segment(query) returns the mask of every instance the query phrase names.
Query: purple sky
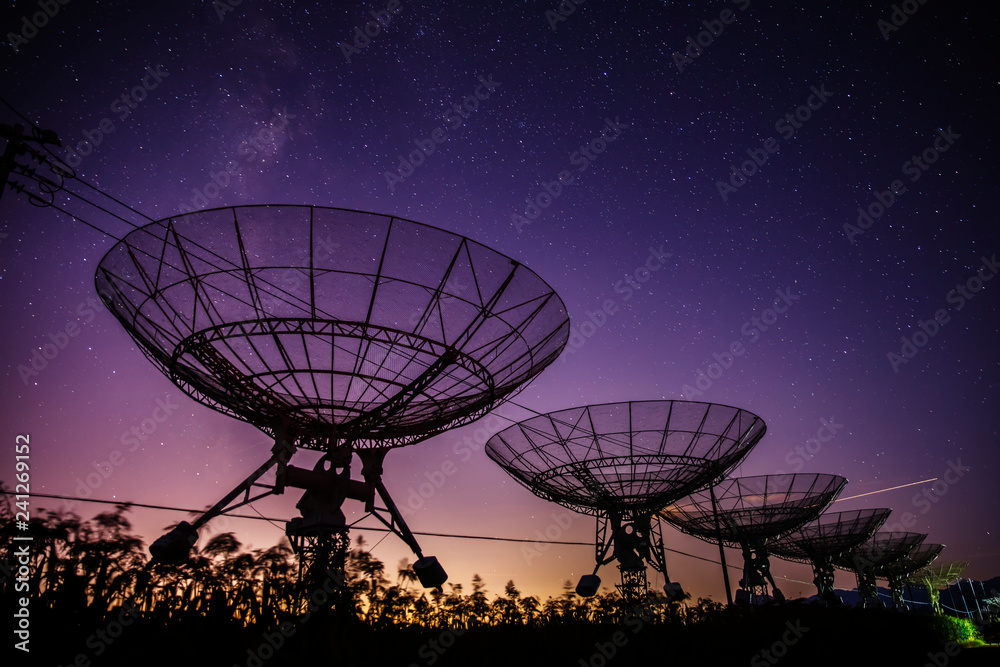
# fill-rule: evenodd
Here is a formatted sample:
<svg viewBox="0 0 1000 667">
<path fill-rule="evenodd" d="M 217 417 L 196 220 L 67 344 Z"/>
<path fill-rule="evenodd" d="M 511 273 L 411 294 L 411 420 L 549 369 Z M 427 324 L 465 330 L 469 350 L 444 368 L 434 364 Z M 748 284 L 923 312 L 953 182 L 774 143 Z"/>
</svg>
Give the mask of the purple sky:
<svg viewBox="0 0 1000 667">
<path fill-rule="evenodd" d="M 562 22 L 545 15 L 559 3 L 403 3 L 386 27 L 358 47 L 344 48 L 385 4 L 242 3 L 220 16 L 210 3 L 70 3 L 35 31 L 23 28 L 38 6 L 17 1 L 0 28 L 28 36 L 0 50 L 2 96 L 41 127 L 58 131 L 65 148 L 56 150 L 87 181 L 156 219 L 193 209 L 263 203 L 315 204 L 398 215 L 466 235 L 524 263 L 554 287 L 567 305 L 575 334 L 565 353 L 514 400 L 538 412 L 605 402 L 684 397 L 743 407 L 765 418 L 769 432 L 736 473 L 831 472 L 848 477 L 847 497 L 938 477 L 938 481 L 837 503 L 835 509 L 893 506 L 891 525 L 912 513 L 914 529 L 947 546 L 940 560 L 970 560 L 969 577 L 988 578 L 1000 574 L 1000 538 L 996 525 L 1000 375 L 1000 301 L 993 281 L 1000 241 L 995 195 L 997 80 L 985 11 L 928 2 L 891 31 L 892 4 L 775 7 L 753 2 L 582 4 Z M 31 434 L 32 491 L 198 508 L 213 503 L 269 456 L 266 435 L 190 400 L 146 360 L 114 317 L 95 306 L 94 270 L 115 239 L 7 190 L 0 204 L 0 295 L 6 372 L 0 384 L 5 449 L 0 476 L 10 486 L 15 434 Z M 494 417 L 388 454 L 385 481 L 417 531 L 533 538 L 547 529 L 561 540 L 591 541 L 595 522 L 579 514 L 563 529 L 565 510 L 532 496 L 484 456 L 485 438 L 532 412 L 507 404 Z M 494 594 L 511 578 L 526 592 L 546 596 L 593 568 L 592 548 L 562 545 L 527 553 L 516 544 L 425 537 L 421 544 L 463 585 L 478 571 Z M 669 553 L 670 575 L 693 594 L 723 597 L 717 565 Z M 272 545 L 283 533 L 264 521 L 232 520 L 226 528 L 258 548 Z M 58 194 L 55 201 L 118 236 L 129 228 L 106 214 Z M 180 515 L 135 509 L 136 528 L 150 541 Z M 715 559 L 716 548 L 667 528 L 667 546 Z M 297 493 L 255 504 L 265 516 L 291 518 Z M 391 535 L 373 551 L 391 567 L 409 552 Z M 774 574 L 808 583 L 808 568 L 775 561 Z M 813 585 L 779 580 L 787 595 L 811 594 Z M 411 170 L 399 160 L 422 146 L 429 152 Z M 88 489 L 96 463 L 111 475 Z M 47 351 L 52 358 L 31 370 L 32 355 Z M 23 122 L 0 106 L 0 123 Z M 611 567 L 600 570 L 606 585 L 618 580 Z M 859 206 L 874 214 L 858 228 Z M 144 442 L 125 435 L 146 425 Z M 83 517 L 105 507 L 80 504 Z"/>
</svg>

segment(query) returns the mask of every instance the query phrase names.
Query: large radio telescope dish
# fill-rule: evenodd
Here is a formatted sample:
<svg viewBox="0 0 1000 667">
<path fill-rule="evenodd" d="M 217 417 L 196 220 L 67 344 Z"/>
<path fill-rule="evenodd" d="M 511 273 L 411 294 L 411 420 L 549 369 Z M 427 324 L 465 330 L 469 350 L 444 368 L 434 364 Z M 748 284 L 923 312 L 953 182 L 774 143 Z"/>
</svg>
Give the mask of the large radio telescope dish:
<svg viewBox="0 0 1000 667">
<path fill-rule="evenodd" d="M 745 477 L 725 479 L 710 489 L 703 489 L 665 508 L 662 514 L 666 520 L 684 532 L 709 541 L 721 540 L 731 547 L 738 548 L 747 543 L 768 540 L 795 529 L 817 517 L 836 497 L 848 481 L 842 476 L 822 473 L 797 473 Z M 712 498 L 713 493 L 719 520 L 717 527 Z"/>
<path fill-rule="evenodd" d="M 670 400 L 613 403 L 573 408 L 534 417 L 504 429 L 490 438 L 486 446 L 487 455 L 534 494 L 582 513 L 597 514 L 609 512 L 653 512 L 727 472 L 738 464 L 767 432 L 763 419 L 745 410 L 718 404 Z"/>
<path fill-rule="evenodd" d="M 904 578 L 919 570 L 928 566 L 939 556 L 945 545 L 929 543 L 921 543 L 910 551 L 894 561 L 877 568 L 877 575 L 886 578 L 891 582 L 893 578 Z"/>
<path fill-rule="evenodd" d="M 814 572 L 814 579 L 819 597 L 828 603 L 837 604 L 841 603 L 834 590 L 835 576 L 832 559 L 867 541 L 886 521 L 891 512 L 890 508 L 877 508 L 835 512 L 825 512 L 811 522 L 768 543 L 768 551 L 783 559 L 811 564 Z"/>
<path fill-rule="evenodd" d="M 152 362 L 185 392 L 208 406 L 248 422 L 273 435 L 279 423 L 294 431 L 297 445 L 324 451 L 348 442 L 353 449 L 403 446 L 478 418 L 537 375 L 561 353 L 570 332 L 566 308 L 553 289 L 523 265 L 470 239 L 437 228 L 392 216 L 313 206 L 243 206 L 201 211 L 157 221 L 131 232 L 100 261 L 96 278 L 98 293 Z"/>
<path fill-rule="evenodd" d="M 745 457 L 767 431 L 763 419 L 745 410 L 717 404 L 684 401 L 665 400 L 617 403 L 571 408 L 531 418 L 496 433 L 487 443 L 486 454 L 535 495 L 597 518 L 596 565 L 593 574 L 583 576 L 576 590 L 582 596 L 595 595 L 601 582 L 596 570 L 613 559 L 618 561 L 622 577 L 621 592 L 628 606 L 639 606 L 648 594 L 646 563 L 665 576 L 667 598 L 675 601 L 685 596 L 679 584 L 669 581 L 660 524 L 654 515 L 662 506 L 725 474 Z"/>
<path fill-rule="evenodd" d="M 433 557 L 425 557 L 381 479 L 385 452 L 476 419 L 513 394 L 559 356 L 568 339 L 569 324 L 565 306 L 549 285 L 516 261 L 462 236 L 409 220 L 363 212 L 308 206 L 242 206 L 201 211 L 153 222 L 129 233 L 100 261 L 95 279 L 98 293 L 146 355 L 167 377 L 199 402 L 258 427 L 275 438 L 270 459 L 193 523 L 182 522 L 150 546 L 155 561 L 178 562 L 185 560 L 201 526 L 212 517 L 289 487 L 306 490 L 297 506 L 302 514 L 285 527 L 305 575 L 317 582 L 329 567 L 343 571 L 349 528 L 340 506 L 347 499 L 362 501 L 367 511 L 403 539 L 418 557 L 413 569 L 426 587 L 440 587 L 448 576 Z M 296 446 L 325 452 L 313 471 L 287 465 Z M 363 481 L 350 478 L 353 453 L 361 460 Z M 277 467 L 273 484 L 258 481 L 270 467 Z M 268 490 L 253 497 L 255 486 Z"/>
<path fill-rule="evenodd" d="M 881 569 L 902 558 L 925 540 L 928 535 L 917 533 L 895 531 L 897 532 L 877 532 L 868 540 L 846 553 L 833 558 L 833 564 L 842 569 L 855 572 L 857 578 L 859 595 L 863 606 L 880 606 L 875 580 Z"/>
<path fill-rule="evenodd" d="M 829 558 L 842 554 L 867 541 L 885 522 L 892 510 L 888 508 L 877 508 L 835 512 L 825 512 L 816 519 L 768 543 L 769 552 L 781 558 L 802 563 L 811 563 L 817 558 Z"/>
<path fill-rule="evenodd" d="M 943 563 L 923 568 L 914 573 L 925 582 L 925 586 L 938 590 L 951 584 L 951 582 L 959 578 L 969 566 L 969 561 L 952 561 L 954 562 Z"/>
<path fill-rule="evenodd" d="M 969 566 L 969 561 L 956 561 L 948 563 L 942 563 L 922 568 L 913 573 L 913 578 L 923 587 L 927 590 L 931 599 L 931 608 L 936 613 L 941 613 L 940 596 L 940 591 L 950 586 L 952 582 L 960 578 L 962 574 Z M 1000 599 L 995 597 L 984 600 L 986 610 L 997 607 Z"/>
<path fill-rule="evenodd" d="M 667 521 L 684 532 L 708 541 L 723 543 L 742 549 L 744 558 L 744 573 L 736 599 L 744 604 L 768 600 L 767 586 L 769 582 L 775 600 L 785 599 L 770 572 L 767 541 L 797 528 L 819 516 L 841 491 L 848 481 L 843 476 L 818 473 L 796 473 L 730 478 L 688 496 L 665 508 L 661 514 Z"/>
<path fill-rule="evenodd" d="M 857 546 L 849 552 L 834 559 L 834 564 L 843 569 L 851 571 L 862 570 L 871 570 L 875 571 L 903 557 L 926 539 L 927 535 L 918 533 L 897 531 L 893 532 L 877 532 L 867 541 Z"/>
</svg>

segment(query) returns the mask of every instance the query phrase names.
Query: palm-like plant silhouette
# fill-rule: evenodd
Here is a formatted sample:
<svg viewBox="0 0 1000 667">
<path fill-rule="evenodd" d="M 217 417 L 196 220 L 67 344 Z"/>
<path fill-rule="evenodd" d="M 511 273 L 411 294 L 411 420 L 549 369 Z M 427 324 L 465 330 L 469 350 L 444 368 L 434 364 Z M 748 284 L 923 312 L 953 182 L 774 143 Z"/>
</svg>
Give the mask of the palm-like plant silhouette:
<svg viewBox="0 0 1000 667">
<path fill-rule="evenodd" d="M 189 561 L 182 565 L 157 564 L 149 569 L 142 540 L 132 532 L 128 505 L 122 504 L 85 521 L 72 512 L 48 511 L 31 520 L 29 530 L 37 546 L 31 553 L 30 594 L 52 613 L 95 620 L 106 619 L 124 606 L 132 607 L 148 622 L 166 626 L 201 619 L 232 623 L 239 627 L 267 629 L 302 616 L 310 585 L 300 581 L 295 555 L 285 540 L 267 549 L 247 550 L 233 532 L 217 532 L 194 547 Z M 537 627 L 582 622 L 619 622 L 624 615 L 621 598 L 615 593 L 605 593 L 586 600 L 576 597 L 568 581 L 559 597 L 523 596 L 512 580 L 507 582 L 502 593 L 489 600 L 485 581 L 477 574 L 471 579 L 471 592 L 467 594 L 461 583 L 451 584 L 447 593 L 436 589 L 415 593 L 417 578 L 408 560 L 398 562 L 394 584 L 387 579 L 385 565 L 374 555 L 362 537 L 347 554 L 345 578 L 337 596 L 329 604 L 373 628 L 409 625 L 452 629 L 505 625 Z M 9 563 L 16 530 L 7 495 L 0 505 L 0 564 Z M 699 605 L 686 618 L 702 619 L 720 610 Z M 10 576 L 0 581 L 0 598 L 13 595 Z M 663 619 L 680 614 L 666 609 L 658 614 Z"/>
</svg>

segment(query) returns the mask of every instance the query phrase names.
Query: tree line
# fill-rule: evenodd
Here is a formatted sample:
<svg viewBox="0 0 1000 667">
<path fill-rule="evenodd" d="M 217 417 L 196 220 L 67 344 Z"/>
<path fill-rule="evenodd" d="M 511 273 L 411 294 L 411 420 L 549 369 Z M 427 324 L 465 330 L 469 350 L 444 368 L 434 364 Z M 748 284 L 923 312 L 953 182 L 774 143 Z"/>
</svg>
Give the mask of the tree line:
<svg viewBox="0 0 1000 667">
<path fill-rule="evenodd" d="M 276 627 L 280 622 L 302 614 L 308 605 L 310 584 L 300 580 L 297 558 L 286 539 L 269 548 L 247 550 L 233 532 L 217 533 L 193 548 L 189 562 L 179 565 L 158 564 L 147 569 L 148 556 L 143 540 L 133 532 L 128 504 L 120 504 L 85 521 L 72 511 L 45 511 L 31 519 L 27 532 L 16 528 L 9 495 L 0 504 L 0 598 L 14 597 L 17 567 L 14 557 L 15 535 L 32 536 L 26 585 L 35 608 L 86 619 L 108 618 L 112 612 L 128 605 L 148 620 L 167 624 L 193 618 L 227 619 L 246 627 Z M 404 558 L 392 569 L 372 554 L 361 535 L 347 551 L 341 586 L 328 605 L 375 628 L 413 625 L 434 628 L 466 628 L 509 625 L 538 627 L 579 622 L 620 623 L 628 612 L 617 590 L 586 598 L 578 597 L 568 580 L 561 595 L 544 598 L 524 594 L 509 580 L 500 593 L 490 596 L 483 578 L 474 574 L 468 589 L 460 583 L 446 584 L 444 589 L 421 589 L 411 563 Z M 691 624 L 723 608 L 722 604 L 702 599 L 695 604 L 661 603 L 654 598 L 647 612 L 657 621 Z"/>
</svg>

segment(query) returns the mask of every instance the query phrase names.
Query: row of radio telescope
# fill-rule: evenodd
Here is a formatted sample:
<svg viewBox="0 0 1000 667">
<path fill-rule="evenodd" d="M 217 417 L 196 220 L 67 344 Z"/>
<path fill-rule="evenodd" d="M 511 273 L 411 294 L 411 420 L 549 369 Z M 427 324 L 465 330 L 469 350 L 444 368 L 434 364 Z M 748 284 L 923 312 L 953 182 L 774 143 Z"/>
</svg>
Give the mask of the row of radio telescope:
<svg viewBox="0 0 1000 667">
<path fill-rule="evenodd" d="M 485 415 L 531 381 L 561 354 L 570 333 L 566 307 L 551 287 L 524 265 L 465 237 L 408 220 L 357 211 L 306 206 L 243 206 L 202 211 L 153 222 L 126 235 L 98 263 L 97 292 L 153 364 L 194 400 L 262 429 L 273 441 L 269 457 L 251 475 L 193 523 L 183 522 L 152 544 L 150 563 L 186 561 L 201 526 L 217 515 L 291 487 L 304 491 L 286 531 L 305 580 L 342 567 L 350 538 L 342 504 L 352 499 L 398 536 L 416 553 L 415 572 L 425 587 L 440 587 L 448 577 L 435 557 L 424 555 L 381 479 L 388 450 L 414 444 Z M 648 597 L 647 564 L 664 575 L 666 600 L 683 598 L 682 588 L 668 578 L 660 519 L 704 540 L 742 549 L 745 563 L 736 601 L 751 603 L 782 596 L 769 570 L 769 555 L 812 563 L 820 597 L 833 600 L 833 566 L 856 570 L 862 597 L 875 601 L 875 576 L 888 577 L 896 595 L 905 576 L 929 565 L 943 547 L 921 543 L 925 535 L 878 531 L 890 510 L 823 513 L 847 482 L 830 474 L 789 474 L 726 478 L 766 433 L 763 419 L 745 410 L 711 403 L 657 400 L 576 407 L 533 417 L 496 433 L 487 443 L 487 455 L 537 496 L 597 518 L 596 567 L 576 588 L 581 596 L 595 595 L 599 587 L 598 567 L 616 559 L 621 573 L 620 593 L 631 606 Z M 300 447 L 323 453 L 313 468 L 294 467 L 289 460 Z M 351 477 L 354 456 L 361 462 L 360 479 Z"/>
</svg>

